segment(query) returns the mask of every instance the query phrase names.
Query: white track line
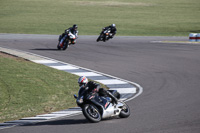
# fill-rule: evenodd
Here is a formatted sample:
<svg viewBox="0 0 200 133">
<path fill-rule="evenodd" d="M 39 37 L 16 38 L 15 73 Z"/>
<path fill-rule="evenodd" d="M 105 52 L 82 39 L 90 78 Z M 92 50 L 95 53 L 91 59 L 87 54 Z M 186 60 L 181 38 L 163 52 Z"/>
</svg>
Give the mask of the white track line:
<svg viewBox="0 0 200 133">
<path fill-rule="evenodd" d="M 78 68 L 68 65 L 65 65 L 61 66 L 50 66 L 50 67 L 60 70 L 71 70 L 78 69 Z"/>
<path fill-rule="evenodd" d="M 117 79 L 113 79 L 109 80 L 95 80 L 101 83 L 106 85 L 117 84 L 126 84 L 128 83 Z M 125 88 L 124 87 L 124 89 L 125 89 Z"/>
<path fill-rule="evenodd" d="M 120 94 L 127 93 L 136 93 L 136 88 L 113 88 L 108 90 L 117 90 Z"/>
<path fill-rule="evenodd" d="M 39 63 L 57 63 L 57 62 L 50 60 L 32 60 L 33 62 L 41 64 Z"/>
<path fill-rule="evenodd" d="M 74 72 L 76 73 L 72 73 L 79 76 L 87 76 L 85 77 L 90 76 L 104 76 L 93 72 Z"/>
</svg>

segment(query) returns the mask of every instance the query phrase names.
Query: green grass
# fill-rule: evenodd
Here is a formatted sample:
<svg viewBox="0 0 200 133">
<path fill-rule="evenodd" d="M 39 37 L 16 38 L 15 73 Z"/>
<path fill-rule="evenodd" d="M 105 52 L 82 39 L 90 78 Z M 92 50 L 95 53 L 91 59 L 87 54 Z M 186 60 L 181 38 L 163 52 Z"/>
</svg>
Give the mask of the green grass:
<svg viewBox="0 0 200 133">
<path fill-rule="evenodd" d="M 64 31 L 64 29 L 69 27 L 76 23 L 79 27 L 79 31 L 80 35 L 96 35 L 100 33 L 101 28 L 108 25 L 112 23 L 116 23 L 118 31 L 116 35 L 124 35 L 161 36 L 188 36 L 189 33 L 194 32 L 200 32 L 200 17 L 199 19 L 200 9 L 199 0 L 127 0 L 56 0 L 58 1 L 50 0 L 0 0 L 0 33 L 15 33 L 38 34 L 59 34 Z"/>
<path fill-rule="evenodd" d="M 73 94 L 78 94 L 79 87 L 77 83 L 78 77 L 74 75 L 61 71 L 54 69 L 28 61 L 26 61 L 20 58 L 11 58 L 4 55 L 0 54 L 0 65 L 1 63 L 0 71 L 0 123 L 5 121 L 16 120 L 24 117 L 28 117 L 60 110 L 65 109 L 72 107 L 77 107 Z"/>
<path fill-rule="evenodd" d="M 24 117 L 51 112 L 53 111 L 71 107 L 75 107 L 75 101 L 72 94 L 76 94 L 78 90 L 77 81 L 77 76 L 66 73 L 40 65 L 27 61 L 23 60 L 7 58 L 0 56 L 0 65 L 1 63 L 0 72 L 0 122 L 11 120 L 15 120 Z"/>
</svg>

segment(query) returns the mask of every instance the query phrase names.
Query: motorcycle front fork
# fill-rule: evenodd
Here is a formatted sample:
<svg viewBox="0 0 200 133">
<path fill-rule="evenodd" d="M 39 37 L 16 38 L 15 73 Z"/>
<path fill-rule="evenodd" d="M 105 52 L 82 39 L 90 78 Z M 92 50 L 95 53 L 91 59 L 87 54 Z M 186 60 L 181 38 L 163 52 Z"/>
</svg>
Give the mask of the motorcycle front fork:
<svg viewBox="0 0 200 133">
<path fill-rule="evenodd" d="M 65 39 L 66 39 L 67 35 L 66 35 L 61 39 L 60 44 L 62 44 Z"/>
</svg>

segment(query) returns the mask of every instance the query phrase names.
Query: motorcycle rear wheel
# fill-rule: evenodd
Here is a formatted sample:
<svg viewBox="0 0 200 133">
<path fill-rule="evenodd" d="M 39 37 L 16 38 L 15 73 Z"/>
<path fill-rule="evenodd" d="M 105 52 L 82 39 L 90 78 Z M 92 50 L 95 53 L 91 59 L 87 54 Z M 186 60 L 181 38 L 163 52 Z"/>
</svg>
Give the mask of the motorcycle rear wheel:
<svg viewBox="0 0 200 133">
<path fill-rule="evenodd" d="M 98 108 L 94 105 L 92 104 L 85 104 L 82 109 L 82 111 L 84 115 L 89 121 L 93 123 L 97 123 L 97 122 L 101 121 L 102 118 Z"/>
<path fill-rule="evenodd" d="M 129 106 L 125 103 L 123 102 L 124 105 L 119 115 L 120 118 L 126 118 L 130 116 L 130 110 Z"/>
</svg>

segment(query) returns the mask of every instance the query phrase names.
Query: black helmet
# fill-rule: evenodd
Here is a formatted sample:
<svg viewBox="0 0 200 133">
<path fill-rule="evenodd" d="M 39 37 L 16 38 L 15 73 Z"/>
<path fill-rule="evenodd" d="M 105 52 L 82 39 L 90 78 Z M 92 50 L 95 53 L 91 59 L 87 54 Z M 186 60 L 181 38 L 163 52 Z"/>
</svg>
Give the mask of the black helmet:
<svg viewBox="0 0 200 133">
<path fill-rule="evenodd" d="M 78 27 L 75 23 L 73 26 L 73 29 L 77 29 Z"/>
</svg>

